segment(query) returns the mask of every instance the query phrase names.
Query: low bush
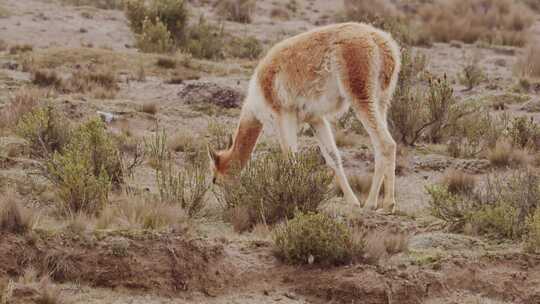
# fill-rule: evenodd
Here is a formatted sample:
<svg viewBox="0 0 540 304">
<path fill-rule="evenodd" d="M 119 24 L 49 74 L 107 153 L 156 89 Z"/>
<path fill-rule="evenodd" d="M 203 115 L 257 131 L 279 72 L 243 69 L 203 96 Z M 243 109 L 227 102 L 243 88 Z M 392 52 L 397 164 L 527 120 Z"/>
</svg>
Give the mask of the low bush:
<svg viewBox="0 0 540 304">
<path fill-rule="evenodd" d="M 320 204 L 328 200 L 332 192 L 332 174 L 327 169 L 317 151 L 309 151 L 287 157 L 276 151 L 271 151 L 254 159 L 244 170 L 225 182 L 217 198 L 229 209 L 241 206 L 248 208 L 251 226 L 260 223 L 273 224 L 282 220 L 293 218 L 295 211 L 306 212 L 313 212 L 317 210 Z"/>
<path fill-rule="evenodd" d="M 33 111 L 39 104 L 40 98 L 45 97 L 45 93 L 38 89 L 22 88 L 13 95 L 10 99 L 8 104 L 4 106 L 0 112 L 0 129 L 3 129 L 16 127 L 22 117 L 27 114 Z"/>
<path fill-rule="evenodd" d="M 351 231 L 347 225 L 327 215 L 320 213 L 297 213 L 294 218 L 276 227 L 273 234 L 274 241 L 277 255 L 286 262 L 294 264 L 307 264 L 340 265 L 349 263 L 362 256 L 363 242 L 354 241 Z"/>
<path fill-rule="evenodd" d="M 462 72 L 457 76 L 461 84 L 465 86 L 467 91 L 471 90 L 478 86 L 486 78 L 484 73 L 478 64 L 479 63 L 475 60 L 464 67 Z"/>
<path fill-rule="evenodd" d="M 540 177 L 529 169 L 521 172 L 517 171 L 506 177 L 494 175 L 489 175 L 486 180 L 483 189 L 476 189 L 471 193 L 452 194 L 446 186 L 434 185 L 427 188 L 428 193 L 431 197 L 430 206 L 433 215 L 449 223 L 454 230 L 463 231 L 467 225 L 475 232 L 481 234 L 498 236 L 513 239 L 526 238 L 528 232 L 527 220 L 533 218 L 540 204 Z"/>
<path fill-rule="evenodd" d="M 144 52 L 149 53 L 168 53 L 172 51 L 174 47 L 174 43 L 170 33 L 167 29 L 164 23 L 159 19 L 153 20 L 146 18 L 142 24 L 142 28 L 141 33 L 137 35 L 137 48 Z"/>
<path fill-rule="evenodd" d="M 188 40 L 186 46 L 186 50 L 196 58 L 205 59 L 222 59 L 224 56 L 224 50 L 225 46 L 223 28 L 209 23 L 203 18 L 201 17 L 198 23 L 190 28 L 188 36 Z"/>
<path fill-rule="evenodd" d="M 52 106 L 44 106 L 36 109 L 22 116 L 17 125 L 16 131 L 18 135 L 25 139 L 29 146 L 30 155 L 39 158 L 46 157 L 57 151 L 61 151 L 68 141 L 70 134 L 70 129 L 68 121 Z"/>
<path fill-rule="evenodd" d="M 234 57 L 239 58 L 243 58 L 253 60 L 258 59 L 262 52 L 263 52 L 263 48 L 260 42 L 257 38 L 253 37 L 247 37 L 245 38 L 235 38 L 231 43 L 230 54 Z"/>
<path fill-rule="evenodd" d="M 108 193 L 112 186 L 118 186 L 124 182 L 123 166 L 120 153 L 111 136 L 107 133 L 101 120 L 95 119 L 84 124 L 74 131 L 72 138 L 69 143 L 61 153 L 56 152 L 53 156 L 47 159 L 44 174 L 54 185 L 61 203 L 60 210 L 63 214 L 74 215 L 82 212 L 91 215 L 99 213 L 108 200 Z"/>
<path fill-rule="evenodd" d="M 141 0 L 126 0 L 126 16 L 133 32 L 137 34 L 142 34 L 147 33 L 148 39 L 151 37 L 161 37 L 161 46 L 156 48 L 160 50 L 165 49 L 169 42 L 165 37 L 166 36 L 178 45 L 184 42 L 188 24 L 189 14 L 185 0 L 153 0 L 149 1 Z M 168 35 L 163 34 L 168 31 Z M 145 21 L 147 30 L 145 30 Z M 151 35 L 150 32 L 156 32 Z"/>
<path fill-rule="evenodd" d="M 511 140 L 513 145 L 519 148 L 524 148 L 529 147 L 535 149 L 540 148 L 540 126 L 536 123 L 532 117 L 520 116 L 522 117 L 516 117 L 512 120 L 508 129 L 508 134 Z"/>
<path fill-rule="evenodd" d="M 527 161 L 527 155 L 525 151 L 516 148 L 509 143 L 503 141 L 496 144 L 496 146 L 488 151 L 488 159 L 493 166 L 500 168 L 517 167 L 525 165 Z"/>
<path fill-rule="evenodd" d="M 164 203 L 180 205 L 189 217 L 195 217 L 200 215 L 205 205 L 205 197 L 212 184 L 207 177 L 207 166 L 201 163 L 195 163 L 186 166 L 183 170 L 175 170 L 172 164 L 167 165 L 156 171 L 156 181 L 159 192 L 160 200 Z"/>
<path fill-rule="evenodd" d="M 40 87 L 50 87 L 58 89 L 61 89 L 63 85 L 63 81 L 61 77 L 53 70 L 36 70 L 31 73 L 31 79 L 32 83 Z"/>
<path fill-rule="evenodd" d="M 20 201 L 13 192 L 9 192 L 3 193 L 0 199 L 0 233 L 10 233 L 23 234 L 32 229 L 36 219 L 33 213 L 29 210 L 20 206 Z"/>
<path fill-rule="evenodd" d="M 444 176 L 443 181 L 443 185 L 445 185 L 450 193 L 455 194 L 463 194 L 465 195 L 472 194 L 476 186 L 476 178 L 473 176 L 463 172 L 454 170 L 449 170 Z"/>
<path fill-rule="evenodd" d="M 224 0 L 218 2 L 217 7 L 218 14 L 222 16 L 227 20 L 242 23 L 252 23 L 252 16 L 254 13 L 256 6 L 256 0 Z"/>
</svg>

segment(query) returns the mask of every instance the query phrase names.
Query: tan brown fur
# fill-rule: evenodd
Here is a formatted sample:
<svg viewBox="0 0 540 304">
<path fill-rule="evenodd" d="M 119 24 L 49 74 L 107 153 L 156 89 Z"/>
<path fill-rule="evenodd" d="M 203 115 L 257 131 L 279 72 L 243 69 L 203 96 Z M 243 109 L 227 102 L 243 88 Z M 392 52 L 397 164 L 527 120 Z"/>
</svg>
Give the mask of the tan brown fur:
<svg viewBox="0 0 540 304">
<path fill-rule="evenodd" d="M 225 175 L 232 164 L 236 162 L 242 167 L 247 163 L 262 129 L 262 122 L 271 124 L 276 127 L 283 153 L 298 152 L 297 130 L 300 124 L 309 123 L 313 128 L 323 155 L 329 166 L 335 170 L 336 177 L 347 201 L 353 204 L 359 203 L 348 182 L 333 134 L 330 121 L 346 111 L 350 104 L 368 132 L 373 143 L 375 156 L 375 170 L 374 177 L 366 205 L 370 208 L 378 208 L 377 198 L 384 178 L 385 182 L 385 199 L 383 206 L 394 208 L 395 161 L 396 145 L 390 134 L 386 120 L 388 106 L 396 84 L 401 62 L 399 47 L 390 35 L 369 25 L 358 23 L 346 23 L 326 26 L 287 39 L 274 46 L 260 62 L 250 82 L 248 95 L 245 102 L 233 145 L 228 149 L 219 153 L 211 153 L 217 175 Z"/>
</svg>

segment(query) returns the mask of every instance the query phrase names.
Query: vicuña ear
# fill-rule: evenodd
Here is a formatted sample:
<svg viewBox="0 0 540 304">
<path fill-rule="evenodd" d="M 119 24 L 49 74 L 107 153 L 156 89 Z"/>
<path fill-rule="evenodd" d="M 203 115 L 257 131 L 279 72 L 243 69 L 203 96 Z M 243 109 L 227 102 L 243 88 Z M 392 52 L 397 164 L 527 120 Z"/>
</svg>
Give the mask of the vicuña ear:
<svg viewBox="0 0 540 304">
<path fill-rule="evenodd" d="M 228 148 L 231 148 L 233 145 L 233 136 L 230 134 L 229 133 L 228 140 Z"/>
<path fill-rule="evenodd" d="M 209 145 L 207 145 L 207 147 L 208 155 L 211 161 L 216 165 L 218 165 L 219 161 L 219 156 L 215 150 Z"/>
</svg>

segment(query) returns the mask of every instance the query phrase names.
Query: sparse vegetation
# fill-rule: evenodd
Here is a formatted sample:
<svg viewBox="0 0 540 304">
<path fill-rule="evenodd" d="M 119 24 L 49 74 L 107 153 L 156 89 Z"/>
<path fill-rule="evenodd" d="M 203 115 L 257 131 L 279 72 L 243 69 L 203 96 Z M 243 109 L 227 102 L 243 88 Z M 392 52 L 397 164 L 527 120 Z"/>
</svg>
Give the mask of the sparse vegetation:
<svg viewBox="0 0 540 304">
<path fill-rule="evenodd" d="M 287 221 L 275 229 L 273 235 L 277 256 L 290 263 L 297 264 L 311 264 L 336 265 L 345 264 L 360 258 L 364 244 L 353 238 L 350 228 L 345 224 L 329 216 L 322 213 L 297 213 L 292 220 Z"/>
<path fill-rule="evenodd" d="M 449 192 L 453 194 L 462 194 L 467 195 L 472 194 L 476 186 L 476 178 L 473 176 L 463 172 L 454 170 L 449 170 L 445 175 L 443 181 L 443 185 L 445 185 Z"/>
<path fill-rule="evenodd" d="M 146 102 L 148 103 L 144 103 L 141 107 L 141 111 L 148 114 L 155 115 L 157 114 L 158 110 L 158 105 L 154 102 Z"/>
<path fill-rule="evenodd" d="M 263 51 L 262 45 L 258 39 L 254 37 L 248 37 L 244 38 L 237 38 L 233 39 L 231 45 L 235 46 L 230 48 L 230 52 L 233 57 L 242 58 L 253 60 L 257 59 Z"/>
<path fill-rule="evenodd" d="M 46 95 L 42 90 L 27 88 L 22 88 L 14 93 L 14 94 L 11 98 L 9 103 L 4 107 L 0 113 L 0 129 L 12 128 L 18 124 L 20 119 L 26 114 L 31 112 L 39 105 L 40 99 Z"/>
<path fill-rule="evenodd" d="M 62 87 L 63 82 L 60 76 L 53 70 L 36 70 L 32 72 L 32 83 L 38 86 L 43 87 L 52 87 L 57 89 L 61 89 Z"/>
<path fill-rule="evenodd" d="M 218 13 L 226 19 L 232 21 L 242 23 L 252 23 L 252 16 L 256 7 L 256 0 L 224 0 L 217 3 L 217 9 Z"/>
<path fill-rule="evenodd" d="M 490 162 L 493 166 L 502 168 L 515 167 L 523 166 L 526 162 L 526 154 L 522 150 L 518 150 L 510 144 L 504 141 L 497 143 L 495 147 L 491 149 L 488 153 L 488 158 Z"/>
<path fill-rule="evenodd" d="M 296 210 L 303 212 L 315 212 L 320 204 L 329 199 L 332 191 L 332 176 L 328 170 L 323 164 L 320 155 L 315 151 L 304 152 L 296 156 L 285 157 L 277 151 L 273 151 L 259 157 L 251 162 L 236 178 L 226 181 L 219 196 L 220 200 L 230 209 L 243 206 L 249 209 L 251 226 L 260 223 L 273 224 L 282 220 L 293 217 Z"/>
<path fill-rule="evenodd" d="M 62 3 L 69 5 L 78 6 L 92 6 L 101 9 L 122 9 L 124 4 L 123 0 L 62 0 Z"/>
<path fill-rule="evenodd" d="M 190 29 L 188 37 L 189 37 L 186 47 L 187 51 L 192 54 L 195 58 L 210 59 L 216 60 L 217 59 L 222 59 L 224 55 L 224 46 L 225 44 L 223 34 L 223 28 L 210 23 L 201 17 L 197 25 L 191 28 Z"/>
</svg>

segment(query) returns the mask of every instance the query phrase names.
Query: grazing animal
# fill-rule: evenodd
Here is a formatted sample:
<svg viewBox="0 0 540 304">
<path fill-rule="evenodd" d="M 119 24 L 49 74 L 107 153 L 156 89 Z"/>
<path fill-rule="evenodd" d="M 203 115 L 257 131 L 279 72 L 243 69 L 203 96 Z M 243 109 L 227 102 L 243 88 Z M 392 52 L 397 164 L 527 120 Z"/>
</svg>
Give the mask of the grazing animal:
<svg viewBox="0 0 540 304">
<path fill-rule="evenodd" d="M 378 198 L 383 181 L 385 181 L 383 206 L 386 210 L 394 211 L 396 207 L 394 198 L 396 145 L 388 129 L 387 113 L 397 81 L 401 63 L 401 55 L 398 45 L 388 33 L 363 23 L 343 23 L 318 28 L 285 40 L 274 46 L 260 62 L 250 81 L 248 94 L 242 109 L 239 123 L 234 137 L 228 149 L 217 152 L 209 148 L 209 154 L 214 172 L 214 178 L 226 175 L 232 163 L 238 163 L 241 167 L 246 165 L 265 124 L 272 124 L 277 128 L 281 147 L 284 153 L 296 153 L 298 148 L 297 137 L 300 123 L 308 123 L 313 128 L 325 161 L 335 171 L 335 176 L 347 202 L 359 205 L 359 201 L 352 190 L 345 174 L 329 121 L 347 111 L 350 105 L 368 133 L 372 142 L 375 156 L 375 168 L 372 183 L 365 207 L 372 209 L 379 209 Z"/>
</svg>

